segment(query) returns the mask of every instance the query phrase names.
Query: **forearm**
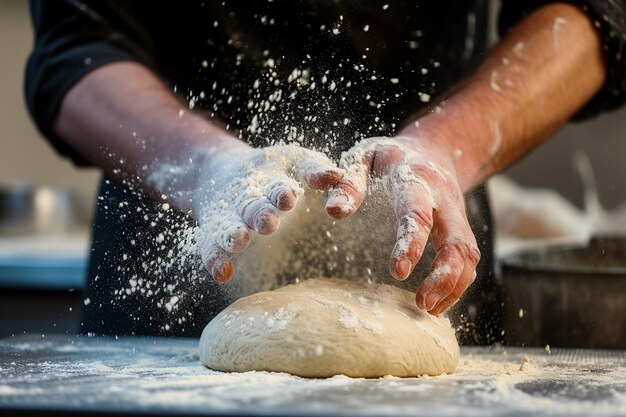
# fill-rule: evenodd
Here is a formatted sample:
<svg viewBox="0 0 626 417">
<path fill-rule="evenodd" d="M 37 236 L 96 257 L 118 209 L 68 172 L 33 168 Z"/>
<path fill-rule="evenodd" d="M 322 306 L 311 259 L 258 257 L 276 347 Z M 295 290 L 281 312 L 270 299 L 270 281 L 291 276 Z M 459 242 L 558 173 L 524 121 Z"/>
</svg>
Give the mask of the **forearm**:
<svg viewBox="0 0 626 417">
<path fill-rule="evenodd" d="M 191 209 L 190 195 L 196 184 L 196 178 L 203 155 L 225 147 L 245 146 L 222 129 L 190 111 L 185 111 L 186 106 L 145 67 L 131 62 L 121 62 L 104 66 L 93 71 L 73 87 L 63 100 L 53 128 L 56 134 L 64 140 L 89 162 L 104 169 L 106 173 L 135 185 L 148 195 L 157 196 L 165 193 L 177 208 L 186 212 Z M 178 167 L 173 175 L 168 174 L 168 167 Z"/>
<path fill-rule="evenodd" d="M 596 93 L 606 77 L 599 37 L 589 18 L 579 9 L 570 5 L 557 3 L 540 9 L 520 23 L 489 55 L 473 76 L 460 86 L 431 113 L 405 128 L 403 134 L 417 137 L 421 140 L 441 141 L 455 157 L 458 178 L 465 191 L 484 181 L 491 175 L 506 167 L 550 136 Z"/>
</svg>

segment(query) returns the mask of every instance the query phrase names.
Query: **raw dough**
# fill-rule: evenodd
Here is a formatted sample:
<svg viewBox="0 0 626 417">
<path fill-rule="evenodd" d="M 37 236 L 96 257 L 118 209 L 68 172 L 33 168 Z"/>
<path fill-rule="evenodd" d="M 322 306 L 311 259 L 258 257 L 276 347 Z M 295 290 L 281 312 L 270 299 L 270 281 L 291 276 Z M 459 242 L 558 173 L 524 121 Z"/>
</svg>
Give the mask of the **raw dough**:
<svg viewBox="0 0 626 417">
<path fill-rule="evenodd" d="M 307 377 L 328 377 L 339 374 L 355 377 L 378 377 L 389 375 L 404 377 L 450 373 L 456 368 L 459 357 L 459 347 L 448 319 L 434 317 L 416 308 L 413 293 L 390 285 L 361 283 L 335 279 L 316 278 L 271 291 L 262 292 L 237 300 L 212 320 L 205 328 L 200 340 L 200 359 L 205 366 L 216 370 L 241 372 L 254 370 L 284 372 Z"/>
</svg>

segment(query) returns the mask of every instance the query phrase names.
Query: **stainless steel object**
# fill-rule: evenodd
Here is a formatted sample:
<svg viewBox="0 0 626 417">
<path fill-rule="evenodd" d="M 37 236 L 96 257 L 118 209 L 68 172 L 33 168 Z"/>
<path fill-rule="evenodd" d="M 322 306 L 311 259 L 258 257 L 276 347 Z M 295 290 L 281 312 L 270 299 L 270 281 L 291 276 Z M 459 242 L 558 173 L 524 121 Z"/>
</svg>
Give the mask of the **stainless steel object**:
<svg viewBox="0 0 626 417">
<path fill-rule="evenodd" d="M 507 258 L 501 263 L 504 294 L 504 341 L 509 345 L 602 348 L 626 349 L 626 239 L 618 237 L 593 238 L 587 247 L 556 247 L 524 252 Z"/>
<path fill-rule="evenodd" d="M 60 187 L 25 185 L 0 186 L 0 236 L 29 235 L 47 235 L 64 234 L 76 229 L 86 226 L 84 216 L 81 215 L 77 202 L 73 194 L 68 189 Z"/>
</svg>

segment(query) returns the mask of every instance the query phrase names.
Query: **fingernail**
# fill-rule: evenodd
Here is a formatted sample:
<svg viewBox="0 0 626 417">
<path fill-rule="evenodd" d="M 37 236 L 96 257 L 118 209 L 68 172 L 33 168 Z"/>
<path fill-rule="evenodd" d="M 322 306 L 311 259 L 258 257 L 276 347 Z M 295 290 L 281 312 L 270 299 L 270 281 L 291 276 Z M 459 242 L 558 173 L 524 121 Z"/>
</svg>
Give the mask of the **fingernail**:
<svg viewBox="0 0 626 417">
<path fill-rule="evenodd" d="M 327 205 L 343 205 L 348 203 L 349 199 L 347 195 L 343 193 L 332 193 L 334 194 L 330 196 L 328 200 Z"/>
<path fill-rule="evenodd" d="M 216 282 L 220 283 L 224 283 L 229 280 L 233 272 L 233 266 L 231 262 L 227 262 L 226 265 L 221 264 L 221 268 L 215 268 L 212 274 Z"/>
<path fill-rule="evenodd" d="M 404 260 L 399 261 L 397 265 L 398 265 L 398 270 L 399 274 L 398 275 L 403 278 L 407 278 L 410 273 L 412 268 L 412 263 L 411 261 L 407 259 L 402 259 Z"/>
<path fill-rule="evenodd" d="M 431 293 L 425 297 L 425 306 L 427 311 L 430 311 L 440 300 L 441 299 L 439 295 L 435 293 Z"/>
<path fill-rule="evenodd" d="M 353 211 L 354 205 L 354 201 L 349 195 L 343 194 L 336 194 L 330 197 L 327 202 L 326 208 L 332 210 L 334 215 L 338 215 L 342 217 L 349 214 Z"/>
</svg>

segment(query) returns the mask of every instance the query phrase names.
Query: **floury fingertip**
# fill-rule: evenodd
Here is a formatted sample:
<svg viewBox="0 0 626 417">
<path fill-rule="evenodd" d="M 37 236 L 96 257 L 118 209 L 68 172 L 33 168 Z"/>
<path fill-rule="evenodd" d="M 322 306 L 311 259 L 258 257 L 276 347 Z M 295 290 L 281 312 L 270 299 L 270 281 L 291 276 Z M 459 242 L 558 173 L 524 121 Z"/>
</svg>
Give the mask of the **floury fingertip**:
<svg viewBox="0 0 626 417">
<path fill-rule="evenodd" d="M 413 265 L 411 261 L 407 259 L 401 259 L 397 264 L 398 273 L 398 277 L 396 278 L 403 280 L 407 278 L 411 272 Z"/>
<path fill-rule="evenodd" d="M 354 200 L 351 196 L 346 193 L 342 191 L 337 191 L 335 190 L 330 192 L 326 205 L 326 209 L 328 213 L 333 217 L 338 218 L 344 218 L 348 216 L 353 213 L 355 204 Z"/>
<path fill-rule="evenodd" d="M 209 272 L 215 281 L 219 283 L 224 283 L 229 280 L 233 273 L 234 269 L 232 262 L 226 257 L 219 256 L 212 260 L 207 263 L 207 268 Z"/>
<path fill-rule="evenodd" d="M 438 294 L 434 293 L 433 293 L 426 295 L 424 305 L 427 311 L 430 311 L 440 302 L 441 298 Z"/>
</svg>

